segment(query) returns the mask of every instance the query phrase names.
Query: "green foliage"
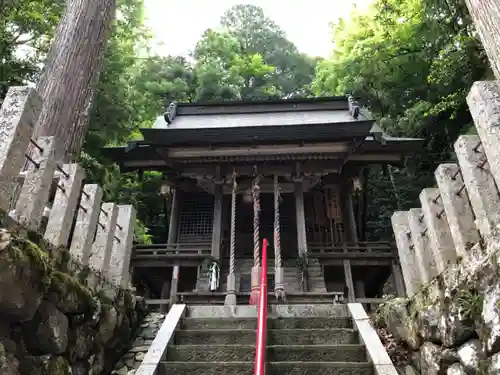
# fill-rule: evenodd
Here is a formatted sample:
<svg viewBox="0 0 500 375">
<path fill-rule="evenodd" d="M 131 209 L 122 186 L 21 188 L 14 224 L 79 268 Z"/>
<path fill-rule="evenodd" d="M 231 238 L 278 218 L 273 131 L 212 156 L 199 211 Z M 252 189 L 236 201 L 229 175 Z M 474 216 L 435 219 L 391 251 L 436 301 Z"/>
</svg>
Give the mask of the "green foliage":
<svg viewBox="0 0 500 375">
<path fill-rule="evenodd" d="M 460 290 L 454 299 L 456 303 L 460 310 L 460 314 L 469 319 L 473 321 L 477 321 L 480 317 L 482 312 L 483 306 L 483 301 L 484 297 L 474 290 Z"/>
<path fill-rule="evenodd" d="M 135 231 L 135 241 L 145 243 L 155 240 L 164 242 L 167 232 L 166 203 L 163 197 L 158 196 L 163 176 L 158 173 L 146 172 L 141 179 L 134 173 L 120 173 L 119 168 L 106 162 L 101 156 L 100 148 L 106 145 L 119 145 L 128 141 L 140 139 L 139 127 L 152 127 L 153 121 L 162 113 L 166 101 L 188 102 L 198 100 L 205 101 L 239 99 L 247 100 L 277 97 L 287 97 L 307 94 L 306 87 L 312 82 L 316 60 L 299 53 L 280 28 L 264 15 L 261 9 L 253 6 L 237 6 L 228 10 L 221 20 L 221 27 L 216 30 L 207 30 L 195 47 L 192 61 L 176 56 L 161 57 L 152 55 L 138 60 L 136 53 L 145 44 L 148 34 L 142 23 L 142 0 L 120 0 L 118 4 L 120 14 L 110 39 L 104 66 L 97 89 L 84 151 L 80 157 L 80 162 L 85 166 L 88 182 L 98 183 L 104 188 L 104 200 L 133 204 L 138 209 L 138 219 Z"/>
<path fill-rule="evenodd" d="M 151 127 L 156 117 L 163 113 L 165 101 L 185 102 L 241 99 L 248 100 L 316 95 L 320 96 L 354 94 L 369 108 L 383 130 L 394 136 L 421 137 L 427 140 L 427 153 L 402 168 L 374 168 L 369 171 L 367 232 L 370 240 L 392 238 L 388 217 L 397 209 L 407 209 L 414 205 L 422 188 L 433 184 L 433 172 L 438 162 L 452 158 L 452 145 L 458 135 L 475 131 L 464 99 L 473 81 L 492 78 L 484 50 L 478 40 L 464 0 L 375 0 L 366 11 L 354 10 L 350 17 L 333 22 L 333 56 L 326 59 L 315 58 L 300 53 L 281 28 L 258 7 L 251 5 L 235 5 L 222 14 L 219 26 L 205 31 L 189 58 L 177 56 L 150 56 L 146 47 L 150 33 L 144 25 L 143 0 L 118 0 L 118 16 L 109 39 L 102 72 L 96 88 L 84 150 L 80 159 L 87 171 L 87 181 L 102 184 L 106 200 L 135 204 L 138 209 L 136 241 L 147 242 L 165 237 L 167 230 L 164 198 L 157 195 L 163 175 L 145 172 L 142 180 L 135 174 L 121 174 L 118 167 L 105 161 L 100 151 L 103 146 L 120 145 L 128 141 L 141 139 L 139 128 Z M 63 0 L 4 1 L 0 11 L 0 101 L 9 86 L 36 80 L 64 5 Z"/>
<path fill-rule="evenodd" d="M 319 62 L 316 71 L 316 76 L 311 86 L 316 95 L 340 95 L 351 93 L 360 98 L 361 102 L 370 108 L 379 125 L 389 134 L 396 136 L 425 138 L 427 142 L 427 154 L 414 160 L 412 164 L 398 171 L 392 169 L 392 177 L 377 169 L 370 172 L 369 207 L 369 225 L 373 240 L 391 237 L 388 216 L 398 209 L 408 209 L 418 201 L 418 194 L 423 187 L 434 185 L 432 174 L 439 161 L 449 160 L 452 153 L 452 146 L 458 135 L 470 132 L 473 127 L 465 98 L 473 82 L 489 76 L 490 72 L 486 56 L 473 28 L 463 0 L 376 0 L 366 11 L 352 11 L 349 19 L 341 19 L 332 26 L 335 46 L 332 58 Z"/>
<path fill-rule="evenodd" d="M 16 1 L 0 1 L 0 105 L 9 86 L 21 85 L 35 80 L 40 71 L 40 65 L 45 57 L 64 5 L 64 1 L 60 0 L 20 0 Z"/>
</svg>

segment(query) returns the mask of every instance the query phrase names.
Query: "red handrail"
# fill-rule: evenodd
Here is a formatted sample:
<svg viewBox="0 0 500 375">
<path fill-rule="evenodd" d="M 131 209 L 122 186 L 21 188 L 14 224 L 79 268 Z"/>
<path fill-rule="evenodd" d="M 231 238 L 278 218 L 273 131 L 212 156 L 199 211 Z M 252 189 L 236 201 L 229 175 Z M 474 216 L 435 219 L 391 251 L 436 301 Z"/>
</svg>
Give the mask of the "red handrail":
<svg viewBox="0 0 500 375">
<path fill-rule="evenodd" d="M 258 320 L 256 338 L 256 350 L 254 368 L 254 375 L 265 375 L 265 365 L 266 349 L 267 345 L 266 341 L 267 331 L 267 298 L 268 294 L 267 287 L 267 248 L 268 244 L 267 239 L 263 239 L 262 254 L 262 263 L 261 270 L 259 299 L 258 312 Z"/>
</svg>

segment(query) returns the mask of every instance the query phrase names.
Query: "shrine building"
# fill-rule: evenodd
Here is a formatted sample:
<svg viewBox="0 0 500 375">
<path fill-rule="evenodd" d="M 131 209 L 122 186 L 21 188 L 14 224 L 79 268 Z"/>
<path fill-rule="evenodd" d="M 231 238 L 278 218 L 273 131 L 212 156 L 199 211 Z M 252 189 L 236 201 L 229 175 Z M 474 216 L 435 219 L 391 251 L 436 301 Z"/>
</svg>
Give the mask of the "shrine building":
<svg viewBox="0 0 500 375">
<path fill-rule="evenodd" d="M 152 128 L 141 129 L 143 140 L 131 142 L 126 146 L 105 148 L 104 153 L 119 165 L 122 171 L 161 171 L 165 177 L 161 191 L 169 217 L 165 238 L 155 240 L 153 245 L 135 245 L 131 262 L 134 280 L 147 286 L 149 303 L 158 305 L 183 301 L 188 303 L 247 304 L 252 287 L 258 287 L 261 239 L 267 238 L 270 244 L 268 266 L 270 295 L 270 303 L 277 303 L 285 296 L 288 303 L 326 302 L 343 293 L 348 300 L 367 304 L 380 302 L 389 284 L 397 295 L 405 295 L 396 246 L 390 242 L 367 242 L 365 194 L 369 165 L 402 166 L 405 159 L 423 150 L 423 139 L 394 138 L 384 134 L 367 111 L 349 97 L 322 98 L 208 103 L 170 103 L 164 116 L 159 117 Z"/>
</svg>

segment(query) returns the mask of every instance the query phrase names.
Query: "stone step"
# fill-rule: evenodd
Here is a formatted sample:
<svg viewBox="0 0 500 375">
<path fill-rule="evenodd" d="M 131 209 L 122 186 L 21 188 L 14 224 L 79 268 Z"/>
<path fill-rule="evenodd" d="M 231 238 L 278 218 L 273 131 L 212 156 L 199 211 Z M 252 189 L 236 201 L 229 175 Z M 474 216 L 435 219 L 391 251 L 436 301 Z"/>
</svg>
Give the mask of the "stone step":
<svg viewBox="0 0 500 375">
<path fill-rule="evenodd" d="M 353 362 L 307 362 L 268 362 L 267 367 L 267 373 L 271 375 L 374 375 L 373 364 L 366 362 L 361 363 Z M 210 362 L 161 362 L 159 369 L 159 375 L 168 375 L 172 374 L 179 375 L 253 375 L 254 371 L 254 366 L 253 362 L 224 362 L 220 363 Z"/>
<path fill-rule="evenodd" d="M 361 345 L 272 345 L 267 347 L 266 357 L 268 361 L 316 361 L 339 362 L 366 362 L 366 349 Z M 169 347 L 167 351 L 167 360 L 178 362 L 218 362 L 241 361 L 253 361 L 255 354 L 255 344 L 253 345 L 177 345 Z"/>
<path fill-rule="evenodd" d="M 268 318 L 268 329 L 310 329 L 321 328 L 325 329 L 338 328 L 352 328 L 353 324 L 351 318 L 347 317 L 330 318 L 326 317 L 294 317 L 290 318 Z M 206 329 L 257 329 L 257 320 L 254 318 L 184 318 L 180 324 L 183 329 L 197 330 Z"/>
<path fill-rule="evenodd" d="M 359 339 L 357 332 L 351 329 L 269 329 L 267 336 L 267 341 L 269 345 L 328 345 L 359 344 Z M 180 330 L 176 332 L 174 339 L 175 345 L 199 345 L 203 344 L 226 345 L 234 344 L 245 345 L 255 345 L 256 333 L 255 329 L 246 329 L 232 330 L 222 329 L 206 330 Z"/>
<path fill-rule="evenodd" d="M 346 304 L 338 304 L 326 303 L 324 304 L 305 304 L 271 305 L 268 310 L 268 317 L 321 317 L 327 318 L 350 317 Z M 187 306 L 187 316 L 192 317 L 205 318 L 212 317 L 224 318 L 233 317 L 257 318 L 257 308 L 254 306 L 249 306 L 239 305 L 235 307 L 223 306 L 191 304 Z"/>
</svg>

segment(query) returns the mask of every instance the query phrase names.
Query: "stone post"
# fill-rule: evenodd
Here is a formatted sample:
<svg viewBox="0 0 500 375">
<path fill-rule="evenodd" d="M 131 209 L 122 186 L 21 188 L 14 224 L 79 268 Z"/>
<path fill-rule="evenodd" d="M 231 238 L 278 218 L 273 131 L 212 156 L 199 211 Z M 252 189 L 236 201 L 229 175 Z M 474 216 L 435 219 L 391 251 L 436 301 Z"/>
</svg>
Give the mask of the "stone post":
<svg viewBox="0 0 500 375">
<path fill-rule="evenodd" d="M 434 257 L 434 254 L 431 248 L 428 234 L 424 219 L 424 215 L 422 209 L 413 208 L 408 211 L 409 226 L 415 252 L 415 257 L 417 261 L 417 266 L 419 270 L 420 276 L 419 278 L 424 285 L 426 283 L 438 275 Z"/>
<path fill-rule="evenodd" d="M 118 211 L 117 220 L 114 231 L 114 240 L 110 260 L 109 268 L 107 273 L 112 282 L 117 286 L 125 288 L 128 286 L 130 274 L 129 272 L 136 219 L 136 211 L 132 205 L 118 205 Z"/>
<path fill-rule="evenodd" d="M 488 161 L 482 149 L 480 138 L 474 135 L 461 135 L 455 143 L 455 150 L 459 163 L 464 183 L 467 190 L 476 219 L 476 226 L 483 237 L 489 236 L 496 225 L 500 224 L 500 198 L 495 181 L 492 175 Z"/>
<path fill-rule="evenodd" d="M 25 179 L 15 209 L 13 217 L 16 221 L 25 225 L 29 229 L 34 230 L 38 230 L 43 216 L 43 212 L 48 201 L 56 166 L 55 159 L 55 142 L 54 137 L 39 137 L 36 141 L 38 147 L 34 147 L 33 150 Z"/>
<path fill-rule="evenodd" d="M 101 203 L 103 195 L 102 189 L 96 184 L 86 184 L 83 188 L 78 209 L 77 218 L 74 229 L 70 248 L 70 252 L 75 259 L 79 259 L 84 265 L 88 265 L 97 228 L 97 223 L 99 219 Z"/>
<path fill-rule="evenodd" d="M 421 191 L 420 198 L 424 217 L 428 231 L 427 231 L 436 264 L 437 272 L 442 273 L 450 264 L 454 264 L 457 260 L 457 256 L 447 219 L 446 211 L 442 202 L 440 191 L 438 188 L 428 188 Z"/>
<path fill-rule="evenodd" d="M 421 279 L 419 269 L 417 265 L 418 261 L 412 241 L 411 234 L 409 227 L 409 213 L 406 211 L 397 211 L 392 215 L 391 220 L 392 225 L 398 250 L 402 273 L 407 295 L 411 297 L 421 289 Z"/>
<path fill-rule="evenodd" d="M 442 202 L 447 214 L 447 219 L 456 251 L 458 257 L 464 258 L 471 247 L 480 241 L 479 233 L 475 224 L 475 219 L 469 199 L 468 193 L 463 181 L 461 172 L 458 164 L 443 164 L 439 165 L 435 172 L 435 176 L 440 192 Z"/>
<path fill-rule="evenodd" d="M 56 246 L 67 246 L 79 197 L 80 195 L 82 182 L 84 178 L 84 171 L 82 167 L 77 164 L 64 164 L 61 169 L 61 177 L 58 183 L 58 188 L 56 194 L 50 213 L 44 237 L 46 240 Z"/>
<path fill-rule="evenodd" d="M 481 146 L 488 160 L 491 172 L 496 182 L 497 186 L 500 186 L 500 94 L 500 84 L 496 81 L 482 81 L 474 83 L 467 97 L 467 102 L 482 144 Z"/>
<path fill-rule="evenodd" d="M 40 98 L 34 89 L 27 87 L 10 87 L 0 109 L 0 209 L 9 213 L 10 203 L 16 188 L 16 184 L 18 176 L 24 164 L 25 157 L 36 122 L 40 113 L 42 103 Z"/>
<path fill-rule="evenodd" d="M 498 42 L 500 38 L 500 2 L 497 0 L 466 0 L 465 3 L 466 3 L 485 50 L 496 78 L 500 80 L 500 46 Z"/>
<path fill-rule="evenodd" d="M 113 245 L 115 229 L 116 226 L 118 209 L 117 205 L 113 203 L 103 203 L 100 208 L 100 212 L 98 221 L 96 234 L 89 259 L 89 266 L 95 270 L 100 272 L 106 275 L 109 268 L 111 253 Z"/>
</svg>

